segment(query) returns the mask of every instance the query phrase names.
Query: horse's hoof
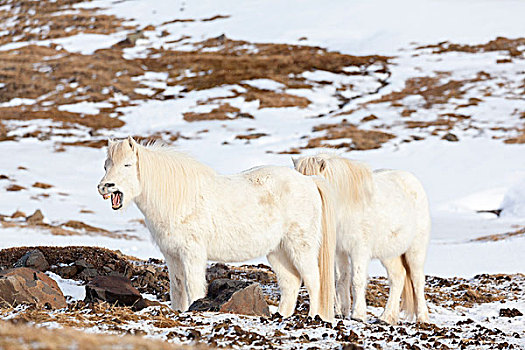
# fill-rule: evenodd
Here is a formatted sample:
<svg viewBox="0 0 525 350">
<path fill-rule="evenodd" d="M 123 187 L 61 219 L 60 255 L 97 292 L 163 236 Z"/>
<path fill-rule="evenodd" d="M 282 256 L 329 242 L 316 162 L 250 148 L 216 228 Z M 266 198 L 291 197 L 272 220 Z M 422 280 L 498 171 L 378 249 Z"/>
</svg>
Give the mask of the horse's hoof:
<svg viewBox="0 0 525 350">
<path fill-rule="evenodd" d="M 375 320 L 371 323 L 378 325 L 388 326 L 393 325 L 388 322 L 379 318 Z"/>
<path fill-rule="evenodd" d="M 352 315 L 351 320 L 360 322 L 365 323 L 367 322 L 366 317 L 354 316 L 353 317 Z"/>
</svg>

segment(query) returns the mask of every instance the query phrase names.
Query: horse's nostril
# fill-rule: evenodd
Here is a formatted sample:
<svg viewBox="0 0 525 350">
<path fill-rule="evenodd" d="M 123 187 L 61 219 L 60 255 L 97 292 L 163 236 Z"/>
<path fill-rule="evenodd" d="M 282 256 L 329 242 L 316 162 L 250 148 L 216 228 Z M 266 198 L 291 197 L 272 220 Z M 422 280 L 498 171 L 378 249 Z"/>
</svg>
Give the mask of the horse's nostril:
<svg viewBox="0 0 525 350">
<path fill-rule="evenodd" d="M 103 186 L 108 187 L 113 187 L 116 185 L 113 183 L 107 183 Z"/>
</svg>

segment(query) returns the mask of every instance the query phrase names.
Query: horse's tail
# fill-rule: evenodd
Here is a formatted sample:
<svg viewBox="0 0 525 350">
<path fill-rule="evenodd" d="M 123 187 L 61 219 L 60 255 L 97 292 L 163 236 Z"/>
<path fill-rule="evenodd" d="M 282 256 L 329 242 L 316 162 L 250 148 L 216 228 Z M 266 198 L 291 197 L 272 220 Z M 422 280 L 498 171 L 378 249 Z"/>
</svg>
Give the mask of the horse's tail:
<svg viewBox="0 0 525 350">
<path fill-rule="evenodd" d="M 319 307 L 319 313 L 322 319 L 330 322 L 334 320 L 335 288 L 335 256 L 336 240 L 335 217 L 334 209 L 331 191 L 327 182 L 322 178 L 318 177 L 314 177 L 322 202 L 322 241 L 319 253 L 319 260 L 318 260 L 320 280 Z"/>
<path fill-rule="evenodd" d="M 414 288 L 413 281 L 411 275 L 410 267 L 407 261 L 405 254 L 402 254 L 400 258 L 406 274 L 405 279 L 404 285 L 402 293 L 402 298 L 401 309 L 405 311 L 406 314 L 409 319 L 413 319 L 415 317 L 417 305 L 417 301 Z"/>
</svg>

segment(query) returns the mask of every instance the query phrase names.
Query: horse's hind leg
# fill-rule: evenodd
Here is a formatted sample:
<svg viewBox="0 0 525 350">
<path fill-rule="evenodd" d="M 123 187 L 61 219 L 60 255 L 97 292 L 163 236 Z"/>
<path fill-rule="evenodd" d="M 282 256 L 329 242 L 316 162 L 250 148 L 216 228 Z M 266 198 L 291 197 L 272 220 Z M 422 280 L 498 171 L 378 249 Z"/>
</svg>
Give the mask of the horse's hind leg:
<svg viewBox="0 0 525 350">
<path fill-rule="evenodd" d="M 426 247 L 411 247 L 405 254 L 406 260 L 410 271 L 408 272 L 413 283 L 416 302 L 416 314 L 418 322 L 427 323 L 429 322 L 429 317 L 428 310 L 425 299 L 424 291 L 425 283 L 424 264 L 426 257 Z"/>
<path fill-rule="evenodd" d="M 400 303 L 400 299 L 404 284 L 406 274 L 400 257 L 396 257 L 396 258 L 381 260 L 382 264 L 386 268 L 388 276 L 390 290 L 388 300 L 383 313 L 380 317 L 380 320 L 390 324 L 397 324 L 399 319 Z"/>
<path fill-rule="evenodd" d="M 340 314 L 345 318 L 350 316 L 350 276 L 351 270 L 348 254 L 345 252 L 338 251 L 336 257 L 336 265 L 337 269 L 336 274 L 336 314 Z"/>
<path fill-rule="evenodd" d="M 297 270 L 293 265 L 286 253 L 281 249 L 267 255 L 267 258 L 273 269 L 277 277 L 281 293 L 281 297 L 279 305 L 279 312 L 282 316 L 287 317 L 291 316 L 294 311 L 301 282 L 301 279 Z"/>
<path fill-rule="evenodd" d="M 367 256 L 355 255 L 351 255 L 352 285 L 352 298 L 353 296 L 352 314 L 351 318 L 360 321 L 366 321 L 366 300 L 365 296 L 368 273 L 369 258 Z"/>
</svg>

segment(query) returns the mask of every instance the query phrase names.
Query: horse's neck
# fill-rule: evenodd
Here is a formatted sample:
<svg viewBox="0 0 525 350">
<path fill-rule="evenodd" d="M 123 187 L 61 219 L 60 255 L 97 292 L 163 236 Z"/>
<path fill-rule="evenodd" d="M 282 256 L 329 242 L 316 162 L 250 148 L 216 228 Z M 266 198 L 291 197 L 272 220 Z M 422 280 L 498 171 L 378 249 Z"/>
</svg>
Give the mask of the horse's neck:
<svg viewBox="0 0 525 350">
<path fill-rule="evenodd" d="M 153 221 L 166 221 L 181 220 L 193 212 L 200 197 L 201 192 L 205 190 L 204 186 L 212 183 L 217 174 L 210 168 L 192 159 L 188 164 L 183 163 L 185 159 L 180 160 L 174 159 L 175 164 L 171 168 L 159 169 L 154 172 L 140 173 L 146 177 L 141 179 L 141 194 L 134 199 L 137 206 L 148 220 Z M 164 186 L 148 186 L 145 184 L 157 184 L 164 182 Z M 148 178 L 148 173 L 151 178 Z"/>
</svg>

